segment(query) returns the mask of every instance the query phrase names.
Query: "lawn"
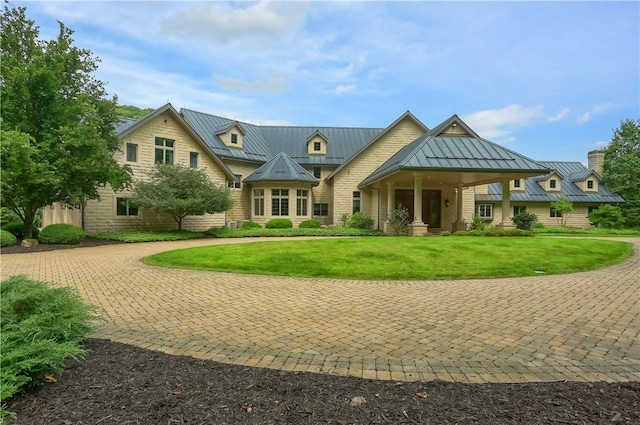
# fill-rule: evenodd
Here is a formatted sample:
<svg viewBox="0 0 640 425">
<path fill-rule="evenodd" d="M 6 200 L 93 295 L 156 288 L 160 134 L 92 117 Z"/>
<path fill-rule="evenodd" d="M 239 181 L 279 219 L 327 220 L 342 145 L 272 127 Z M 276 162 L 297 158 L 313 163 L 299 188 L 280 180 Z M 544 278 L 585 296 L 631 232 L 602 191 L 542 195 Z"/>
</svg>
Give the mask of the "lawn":
<svg viewBox="0 0 640 425">
<path fill-rule="evenodd" d="M 145 264 L 177 268 L 224 271 L 238 273 L 372 280 L 405 280 L 509 277 L 567 273 L 602 268 L 624 260 L 632 253 L 632 245 L 622 242 L 585 239 L 486 237 L 433 237 L 421 238 L 399 237 L 381 237 L 262 242 L 235 245 L 211 246 L 163 252 L 143 259 Z"/>
</svg>

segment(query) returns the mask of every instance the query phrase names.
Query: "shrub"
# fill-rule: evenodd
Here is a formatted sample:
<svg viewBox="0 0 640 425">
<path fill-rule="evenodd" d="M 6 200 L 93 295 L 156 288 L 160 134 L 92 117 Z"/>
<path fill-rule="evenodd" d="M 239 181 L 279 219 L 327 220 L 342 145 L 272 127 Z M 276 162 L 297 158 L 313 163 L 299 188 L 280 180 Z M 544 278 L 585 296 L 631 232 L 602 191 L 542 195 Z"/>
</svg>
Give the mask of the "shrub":
<svg viewBox="0 0 640 425">
<path fill-rule="evenodd" d="M 351 218 L 351 216 L 347 213 L 342 213 L 338 221 L 338 226 L 341 227 L 347 227 Z"/>
<path fill-rule="evenodd" d="M 83 303 L 76 291 L 71 288 L 50 288 L 44 283 L 30 280 L 24 276 L 14 276 L 0 283 L 0 335 L 2 347 L 2 354 L 0 362 L 0 402 L 4 402 L 14 395 L 43 382 L 44 374 L 55 374 L 60 372 L 66 358 L 80 356 L 84 352 L 77 344 L 86 338 L 91 330 L 91 322 L 99 318 L 92 306 Z M 6 415 L 6 411 L 1 412 Z"/>
<path fill-rule="evenodd" d="M 251 221 L 244 221 L 241 227 L 243 229 L 259 229 L 263 227 L 258 223 Z"/>
<path fill-rule="evenodd" d="M 46 227 L 40 232 L 39 241 L 45 244 L 64 244 L 71 245 L 79 243 L 83 239 L 84 235 L 83 230 L 75 226 L 67 224 L 54 224 Z"/>
<path fill-rule="evenodd" d="M 265 228 L 270 229 L 277 229 L 292 228 L 293 226 L 292 221 L 288 219 L 285 219 L 282 218 L 278 219 L 273 219 L 267 222 L 265 226 Z"/>
<path fill-rule="evenodd" d="M 469 230 L 484 230 L 485 228 L 485 224 L 478 214 L 473 215 L 472 223 L 470 225 Z"/>
<path fill-rule="evenodd" d="M 521 212 L 513 216 L 512 221 L 515 225 L 517 229 L 526 230 L 531 230 L 538 220 L 536 215 L 533 213 Z"/>
<path fill-rule="evenodd" d="M 0 230 L 0 247 L 6 247 L 15 245 L 17 243 L 17 239 L 13 234 L 8 231 L 4 230 Z"/>
<path fill-rule="evenodd" d="M 624 222 L 621 209 L 619 207 L 611 205 L 602 205 L 589 214 L 589 222 L 596 227 L 601 227 L 610 229 L 623 227 Z"/>
<path fill-rule="evenodd" d="M 173 229 L 168 231 L 148 231 L 144 232 L 126 231 L 103 233 L 92 235 L 93 239 L 106 240 L 111 240 L 130 243 L 160 241 L 174 241 L 181 240 L 198 239 L 204 237 L 204 232 L 195 232 L 184 230 Z"/>
<path fill-rule="evenodd" d="M 450 236 L 452 235 L 450 231 L 442 231 L 441 233 L 440 231 L 440 236 Z"/>
<path fill-rule="evenodd" d="M 301 228 L 320 228 L 322 227 L 322 223 L 320 221 L 313 219 L 309 220 L 307 220 L 300 223 L 298 227 Z"/>
<path fill-rule="evenodd" d="M 355 212 L 351 217 L 348 223 L 347 227 L 352 228 L 360 229 L 369 230 L 373 228 L 374 220 L 370 217 L 365 214 L 360 212 Z"/>
<path fill-rule="evenodd" d="M 13 222 L 20 222 L 21 220 L 19 216 L 14 212 L 6 207 L 2 207 L 1 209 L 0 207 L 0 225 L 4 226 L 6 224 Z"/>
<path fill-rule="evenodd" d="M 24 238 L 24 225 L 22 221 L 13 221 L 2 226 L 2 230 L 5 230 L 13 234 L 16 238 L 20 240 Z M 32 229 L 32 238 L 38 238 L 39 234 L 37 227 L 33 226 Z"/>
<path fill-rule="evenodd" d="M 408 209 L 399 204 L 396 209 L 393 210 L 389 218 L 389 222 L 394 231 L 396 235 L 400 235 L 405 236 L 409 234 L 409 213 Z"/>
</svg>

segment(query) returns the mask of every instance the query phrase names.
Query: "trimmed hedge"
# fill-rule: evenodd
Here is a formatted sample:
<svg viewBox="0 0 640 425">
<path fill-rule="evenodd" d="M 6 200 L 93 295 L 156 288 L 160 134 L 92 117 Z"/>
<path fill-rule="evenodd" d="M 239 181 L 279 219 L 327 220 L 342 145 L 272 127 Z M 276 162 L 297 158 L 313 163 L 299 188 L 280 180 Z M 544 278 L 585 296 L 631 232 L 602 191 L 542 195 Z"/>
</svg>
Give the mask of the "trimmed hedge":
<svg viewBox="0 0 640 425">
<path fill-rule="evenodd" d="M 244 221 L 241 227 L 243 229 L 259 229 L 263 227 L 258 223 L 251 221 L 246 221 L 245 223 Z"/>
<path fill-rule="evenodd" d="M 301 228 L 320 228 L 322 227 L 322 223 L 320 221 L 313 219 L 309 220 L 307 220 L 300 223 L 298 227 Z"/>
<path fill-rule="evenodd" d="M 17 241 L 17 239 L 13 234 L 6 230 L 0 230 L 0 246 L 2 247 L 6 247 L 16 245 Z"/>
<path fill-rule="evenodd" d="M 39 241 L 45 244 L 62 244 L 71 245 L 79 243 L 84 237 L 84 231 L 78 227 L 68 224 L 54 224 L 46 227 L 40 232 Z"/>
<path fill-rule="evenodd" d="M 270 229 L 280 229 L 293 228 L 293 225 L 291 220 L 287 219 L 272 219 L 266 223 L 265 228 Z"/>
</svg>

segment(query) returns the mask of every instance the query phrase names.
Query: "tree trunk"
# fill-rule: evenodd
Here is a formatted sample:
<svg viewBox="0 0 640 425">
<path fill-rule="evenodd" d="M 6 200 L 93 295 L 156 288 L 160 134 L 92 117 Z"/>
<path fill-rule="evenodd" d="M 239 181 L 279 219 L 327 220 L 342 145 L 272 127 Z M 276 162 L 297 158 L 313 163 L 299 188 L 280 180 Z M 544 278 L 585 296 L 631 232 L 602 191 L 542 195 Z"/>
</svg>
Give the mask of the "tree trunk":
<svg viewBox="0 0 640 425">
<path fill-rule="evenodd" d="M 24 207 L 24 220 L 23 235 L 23 239 L 31 239 L 33 234 L 32 230 L 33 228 L 33 223 L 37 209 L 30 206 Z"/>
</svg>

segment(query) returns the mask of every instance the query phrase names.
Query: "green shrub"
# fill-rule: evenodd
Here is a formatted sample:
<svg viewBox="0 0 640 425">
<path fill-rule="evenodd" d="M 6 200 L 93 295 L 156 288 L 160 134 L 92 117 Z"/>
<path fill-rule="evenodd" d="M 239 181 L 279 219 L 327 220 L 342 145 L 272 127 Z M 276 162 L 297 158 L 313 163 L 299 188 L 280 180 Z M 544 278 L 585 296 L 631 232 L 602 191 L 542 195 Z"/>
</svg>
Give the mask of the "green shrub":
<svg viewBox="0 0 640 425">
<path fill-rule="evenodd" d="M 485 223 L 477 213 L 473 217 L 472 222 L 470 225 L 468 230 L 484 230 L 485 228 Z"/>
<path fill-rule="evenodd" d="M 2 226 L 2 230 L 6 230 L 14 235 L 17 239 L 22 240 L 24 237 L 24 225 L 22 221 L 13 221 Z M 32 238 L 38 238 L 39 232 L 38 228 L 34 225 L 32 228 Z"/>
<path fill-rule="evenodd" d="M 389 218 L 389 222 L 394 231 L 396 235 L 405 236 L 409 234 L 409 213 L 408 209 L 399 204 L 396 209 L 393 210 Z"/>
<path fill-rule="evenodd" d="M 322 224 L 319 220 L 311 219 L 312 220 L 307 220 L 300 223 L 298 227 L 301 228 L 321 228 Z"/>
<path fill-rule="evenodd" d="M 6 247 L 16 245 L 17 241 L 17 239 L 13 234 L 8 231 L 4 230 L 0 230 L 0 246 L 2 247 Z"/>
<path fill-rule="evenodd" d="M 103 240 L 111 240 L 130 243 L 142 242 L 165 241 L 171 241 L 195 239 L 204 237 L 204 232 L 195 232 L 184 230 L 173 229 L 168 231 L 149 231 L 145 232 L 127 231 L 104 233 L 93 235 L 91 238 Z"/>
<path fill-rule="evenodd" d="M 614 228 L 619 229 L 623 227 L 624 221 L 621 210 L 619 207 L 611 205 L 602 205 L 590 213 L 588 218 L 592 225 L 609 229 L 613 229 Z"/>
<path fill-rule="evenodd" d="M 50 288 L 44 283 L 31 280 L 24 276 L 14 276 L 0 283 L 0 334 L 2 349 L 0 364 L 0 402 L 4 402 L 13 396 L 43 382 L 44 374 L 55 374 L 61 371 L 66 358 L 80 356 L 84 352 L 77 344 L 87 337 L 92 328 L 91 322 L 99 318 L 94 307 L 84 303 L 73 288 Z M 6 411 L 2 410 L 2 415 L 8 415 Z"/>
<path fill-rule="evenodd" d="M 14 212 L 8 208 L 4 207 L 3 207 L 1 208 L 0 209 L 0 225 L 3 226 L 9 223 L 14 222 L 20 222 L 21 218 Z"/>
<path fill-rule="evenodd" d="M 442 231 L 441 233 L 440 231 L 440 236 L 450 236 L 452 235 L 450 231 Z"/>
<path fill-rule="evenodd" d="M 351 215 L 347 213 L 342 213 L 337 223 L 339 227 L 347 227 L 351 218 Z"/>
<path fill-rule="evenodd" d="M 365 214 L 360 212 L 357 212 L 352 215 L 350 219 L 347 227 L 352 228 L 368 230 L 372 229 L 374 224 L 374 220 L 370 217 Z"/>
<path fill-rule="evenodd" d="M 513 216 L 512 221 L 517 229 L 526 230 L 531 230 L 536 223 L 538 219 L 534 213 L 521 212 Z"/>
<path fill-rule="evenodd" d="M 299 228 L 269 229 L 265 228 L 259 229 L 239 229 L 217 228 L 212 228 L 206 231 L 207 234 L 217 238 L 232 238 L 255 237 L 284 237 L 307 236 L 316 236 L 320 237 L 325 236 L 385 236 L 381 230 L 368 230 L 340 227 L 334 228 Z"/>
<path fill-rule="evenodd" d="M 258 229 L 263 227 L 258 223 L 251 221 L 244 221 L 241 228 L 244 229 Z"/>
<path fill-rule="evenodd" d="M 479 236 L 490 237 L 513 236 L 534 236 L 535 232 L 515 228 L 513 229 L 498 230 L 494 227 L 483 230 L 476 230 L 458 231 L 454 233 L 454 236 Z"/>
<path fill-rule="evenodd" d="M 288 219 L 278 218 L 280 219 L 273 219 L 267 222 L 265 226 L 265 228 L 270 229 L 279 229 L 292 228 L 293 226 L 292 221 Z"/>
<path fill-rule="evenodd" d="M 81 229 L 75 226 L 67 224 L 54 224 L 46 227 L 40 232 L 39 241 L 45 244 L 64 244 L 71 245 L 79 243 L 84 238 L 84 231 Z"/>
</svg>

